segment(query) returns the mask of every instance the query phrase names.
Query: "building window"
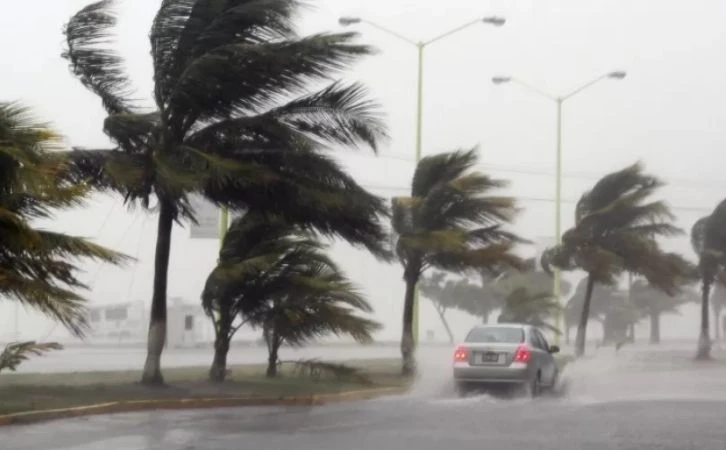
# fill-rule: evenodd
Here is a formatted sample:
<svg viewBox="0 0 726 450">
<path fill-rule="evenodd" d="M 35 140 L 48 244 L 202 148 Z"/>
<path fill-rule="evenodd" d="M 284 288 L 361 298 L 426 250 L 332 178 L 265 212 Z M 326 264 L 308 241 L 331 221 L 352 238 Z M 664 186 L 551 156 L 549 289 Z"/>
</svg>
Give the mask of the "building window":
<svg viewBox="0 0 726 450">
<path fill-rule="evenodd" d="M 192 330 L 193 328 L 193 316 L 191 315 L 186 315 L 185 318 L 185 330 Z"/>
<path fill-rule="evenodd" d="M 128 311 L 126 307 L 113 307 L 115 308 L 110 308 L 105 311 L 105 317 L 107 321 L 117 321 L 126 320 L 128 316 Z"/>
</svg>

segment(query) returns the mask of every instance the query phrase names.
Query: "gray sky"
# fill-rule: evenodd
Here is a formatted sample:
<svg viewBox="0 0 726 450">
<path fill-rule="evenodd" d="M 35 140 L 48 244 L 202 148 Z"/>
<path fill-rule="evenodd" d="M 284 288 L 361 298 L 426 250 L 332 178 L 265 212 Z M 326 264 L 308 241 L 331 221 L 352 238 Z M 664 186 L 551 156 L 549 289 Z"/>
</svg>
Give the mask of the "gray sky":
<svg viewBox="0 0 726 450">
<path fill-rule="evenodd" d="M 557 95 L 613 69 L 629 71 L 624 81 L 604 81 L 567 102 L 564 109 L 563 149 L 564 199 L 573 201 L 602 174 L 639 160 L 671 184 L 662 192 L 676 209 L 681 227 L 687 229 L 722 198 L 726 185 L 721 176 L 726 136 L 719 132 L 726 120 L 726 94 L 722 88 L 726 67 L 721 61 L 726 37 L 722 32 L 726 3 L 716 0 L 451 0 L 445 3 L 415 0 L 318 0 L 300 21 L 302 33 L 339 29 L 337 18 L 341 15 L 359 15 L 418 40 L 433 37 L 476 17 L 495 14 L 508 18 L 505 27 L 475 26 L 427 47 L 425 65 L 423 154 L 479 145 L 483 161 L 480 169 L 513 181 L 509 193 L 522 197 L 523 211 L 514 229 L 529 239 L 553 234 L 555 105 L 514 85 L 493 86 L 489 81 L 493 75 L 512 75 Z M 109 145 L 101 130 L 104 113 L 97 98 L 85 90 L 70 74 L 60 55 L 63 43 L 62 28 L 67 19 L 89 0 L 28 0 L 14 3 L 0 18 L 4 67 L 0 77 L 4 99 L 26 101 L 65 135 L 70 145 L 92 147 Z M 413 167 L 416 62 L 414 48 L 362 24 L 363 40 L 378 47 L 381 53 L 362 62 L 345 78 L 364 82 L 385 108 L 393 137 L 377 158 L 366 152 L 341 152 L 341 159 L 361 182 L 383 196 L 404 195 Z M 92 301 L 109 303 L 150 299 L 155 220 L 144 212 L 127 213 L 119 200 L 98 197 L 86 209 L 60 215 L 52 227 L 87 236 L 139 258 L 139 263 L 126 269 L 88 267 L 88 278 L 93 283 Z M 363 253 L 338 244 L 334 255 L 368 294 L 386 328 L 380 335 L 389 339 L 398 336 L 403 288 L 399 265 L 381 265 Z M 140 99 L 150 99 L 152 73 L 147 30 L 160 1 L 122 0 L 118 40 Z M 216 258 L 217 244 L 214 240 L 190 240 L 188 228 L 175 230 L 168 294 L 197 301 L 203 283 Z M 20 324 L 29 338 L 39 338 L 54 328 L 46 321 L 23 312 Z M 13 326 L 13 309 L 0 303 L 0 340 Z M 425 301 L 422 328 L 444 333 Z M 573 224 L 573 203 L 563 204 L 563 228 Z M 691 254 L 685 237 L 668 242 L 668 247 Z M 695 318 L 692 327 L 679 330 L 686 336 L 696 335 Z M 471 322 L 461 316 L 455 320 L 463 326 Z"/>
</svg>

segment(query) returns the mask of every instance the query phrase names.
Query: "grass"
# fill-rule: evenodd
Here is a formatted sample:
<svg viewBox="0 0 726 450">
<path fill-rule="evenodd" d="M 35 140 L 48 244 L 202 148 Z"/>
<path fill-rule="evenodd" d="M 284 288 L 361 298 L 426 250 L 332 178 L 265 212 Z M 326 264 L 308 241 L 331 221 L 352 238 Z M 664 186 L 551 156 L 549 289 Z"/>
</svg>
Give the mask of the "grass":
<svg viewBox="0 0 726 450">
<path fill-rule="evenodd" d="M 410 384 L 408 380 L 400 376 L 400 362 L 396 360 L 362 360 L 348 363 L 352 367 L 359 367 L 371 383 L 327 377 L 317 379 L 293 374 L 290 365 L 283 365 L 279 378 L 271 379 L 264 376 L 265 365 L 232 366 L 229 378 L 224 384 L 213 384 L 206 381 L 208 367 L 169 368 L 164 371 L 167 386 L 160 388 L 150 388 L 137 383 L 141 373 L 137 371 L 87 372 L 52 374 L 0 374 L 0 415 L 10 413 L 81 406 L 116 401 L 186 398 L 269 397 L 339 393 L 367 388 L 404 387 Z"/>
</svg>

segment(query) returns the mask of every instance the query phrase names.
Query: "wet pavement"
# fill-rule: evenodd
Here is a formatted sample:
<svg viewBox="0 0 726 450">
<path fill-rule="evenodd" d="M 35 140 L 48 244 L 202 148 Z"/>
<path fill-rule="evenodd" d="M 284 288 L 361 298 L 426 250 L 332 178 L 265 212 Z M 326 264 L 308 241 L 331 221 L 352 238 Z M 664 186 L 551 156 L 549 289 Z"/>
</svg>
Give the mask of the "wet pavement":
<svg viewBox="0 0 726 450">
<path fill-rule="evenodd" d="M 722 450 L 726 449 L 726 365 L 722 362 L 695 364 L 686 350 L 657 351 L 642 349 L 600 351 L 591 358 L 573 365 L 565 375 L 565 383 L 555 395 L 534 400 L 520 399 L 496 399 L 486 396 L 459 398 L 454 395 L 449 378 L 448 353 L 445 349 L 429 349 L 421 358 L 422 378 L 409 395 L 313 408 L 256 408 L 134 413 L 73 419 L 28 426 L 0 428 L 0 448 L 18 450 L 49 448 L 60 450 L 225 449 L 276 450 L 381 450 L 406 448 L 420 450 L 460 449 L 524 450 L 647 449 L 670 450 L 706 449 Z"/>
</svg>

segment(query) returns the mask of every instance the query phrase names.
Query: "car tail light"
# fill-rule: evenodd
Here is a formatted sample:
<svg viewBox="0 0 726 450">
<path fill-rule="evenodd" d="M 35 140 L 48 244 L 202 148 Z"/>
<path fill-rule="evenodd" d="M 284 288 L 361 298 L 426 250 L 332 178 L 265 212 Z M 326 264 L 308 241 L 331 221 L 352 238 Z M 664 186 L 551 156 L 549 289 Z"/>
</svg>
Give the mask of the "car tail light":
<svg viewBox="0 0 726 450">
<path fill-rule="evenodd" d="M 513 362 L 528 362 L 531 358 L 532 353 L 530 349 L 524 344 L 520 344 L 517 348 L 514 355 Z"/>
<path fill-rule="evenodd" d="M 457 362 L 467 362 L 469 359 L 469 351 L 466 347 L 462 346 L 457 346 L 454 353 L 454 361 Z"/>
</svg>

